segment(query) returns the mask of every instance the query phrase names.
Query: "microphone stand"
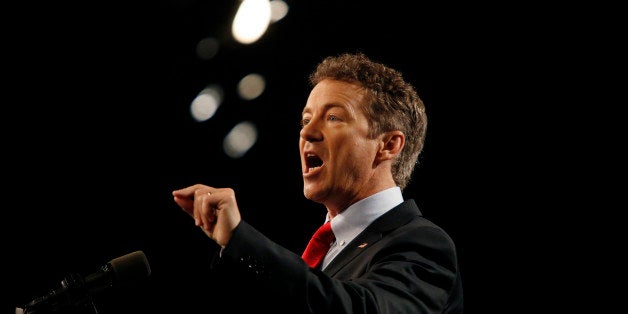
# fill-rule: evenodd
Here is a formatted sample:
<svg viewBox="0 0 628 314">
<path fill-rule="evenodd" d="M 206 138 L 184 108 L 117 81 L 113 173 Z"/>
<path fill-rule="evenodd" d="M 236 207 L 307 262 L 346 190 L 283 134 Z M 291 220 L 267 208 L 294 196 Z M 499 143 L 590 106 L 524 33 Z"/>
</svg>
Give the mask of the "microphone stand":
<svg viewBox="0 0 628 314">
<path fill-rule="evenodd" d="M 97 309 L 89 292 L 85 285 L 85 281 L 83 277 L 76 273 L 71 273 L 64 278 L 61 282 L 62 289 L 52 291 L 46 295 L 35 299 L 25 305 L 24 308 L 16 308 L 16 314 L 54 314 L 58 313 L 69 314 L 98 314 Z"/>
</svg>

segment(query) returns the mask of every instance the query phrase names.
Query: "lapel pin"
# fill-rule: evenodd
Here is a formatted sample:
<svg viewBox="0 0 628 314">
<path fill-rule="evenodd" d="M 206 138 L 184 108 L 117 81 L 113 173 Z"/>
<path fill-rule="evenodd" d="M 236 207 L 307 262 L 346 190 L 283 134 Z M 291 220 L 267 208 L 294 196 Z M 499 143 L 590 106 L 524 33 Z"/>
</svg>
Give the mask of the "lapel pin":
<svg viewBox="0 0 628 314">
<path fill-rule="evenodd" d="M 369 244 L 365 243 L 363 243 L 358 246 L 359 248 L 363 248 L 367 246 Z"/>
</svg>

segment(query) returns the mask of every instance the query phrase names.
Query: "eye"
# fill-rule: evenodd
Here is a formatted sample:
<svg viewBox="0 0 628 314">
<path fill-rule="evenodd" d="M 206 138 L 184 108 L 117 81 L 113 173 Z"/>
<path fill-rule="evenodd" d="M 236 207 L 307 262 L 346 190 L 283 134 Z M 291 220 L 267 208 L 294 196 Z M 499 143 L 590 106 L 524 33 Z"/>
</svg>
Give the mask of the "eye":
<svg viewBox="0 0 628 314">
<path fill-rule="evenodd" d="M 341 119 L 338 116 L 331 114 L 328 116 L 328 120 L 331 121 L 337 121 Z"/>
<path fill-rule="evenodd" d="M 300 123 L 301 127 L 305 127 L 308 123 L 309 125 L 310 120 L 309 119 L 305 119 L 305 118 L 301 120 Z"/>
</svg>

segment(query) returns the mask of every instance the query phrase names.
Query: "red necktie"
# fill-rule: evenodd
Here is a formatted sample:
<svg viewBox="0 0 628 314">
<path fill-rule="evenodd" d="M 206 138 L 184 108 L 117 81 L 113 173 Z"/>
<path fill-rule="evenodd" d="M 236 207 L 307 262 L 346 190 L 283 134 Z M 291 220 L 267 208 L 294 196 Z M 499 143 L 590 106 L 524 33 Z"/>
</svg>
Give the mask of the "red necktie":
<svg viewBox="0 0 628 314">
<path fill-rule="evenodd" d="M 303 259 L 310 267 L 315 268 L 321 263 L 335 238 L 331 226 L 330 222 L 328 221 L 320 227 L 314 234 L 310 240 L 302 256 Z"/>
</svg>

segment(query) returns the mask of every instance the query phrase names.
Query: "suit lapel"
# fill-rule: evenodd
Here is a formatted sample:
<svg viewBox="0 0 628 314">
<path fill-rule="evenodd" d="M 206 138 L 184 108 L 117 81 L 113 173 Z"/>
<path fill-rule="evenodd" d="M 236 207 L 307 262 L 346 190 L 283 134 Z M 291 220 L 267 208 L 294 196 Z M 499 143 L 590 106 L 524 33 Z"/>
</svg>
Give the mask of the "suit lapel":
<svg viewBox="0 0 628 314">
<path fill-rule="evenodd" d="M 374 221 L 339 253 L 327 267 L 324 271 L 328 275 L 332 276 L 342 269 L 345 265 L 365 251 L 369 249 L 372 245 L 381 240 L 384 235 L 393 230 L 406 223 L 414 217 L 421 214 L 414 200 L 409 199 L 389 211 Z"/>
</svg>

